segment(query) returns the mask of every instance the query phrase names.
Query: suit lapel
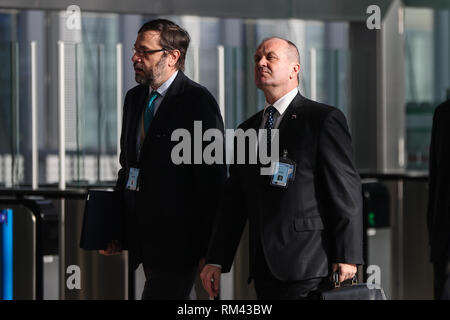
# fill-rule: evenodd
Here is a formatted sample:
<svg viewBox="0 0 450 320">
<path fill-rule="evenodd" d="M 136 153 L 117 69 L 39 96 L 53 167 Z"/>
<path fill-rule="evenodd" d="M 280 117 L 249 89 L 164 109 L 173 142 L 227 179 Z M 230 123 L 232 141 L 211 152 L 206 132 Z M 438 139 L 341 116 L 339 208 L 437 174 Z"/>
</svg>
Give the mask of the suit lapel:
<svg viewBox="0 0 450 320">
<path fill-rule="evenodd" d="M 285 111 L 278 127 L 279 133 L 279 157 L 283 157 L 283 151 L 286 147 L 287 142 L 295 136 L 291 132 L 292 124 L 294 124 L 298 116 L 299 118 L 298 111 L 298 107 L 302 105 L 304 98 L 298 93 L 291 102 Z M 260 176 L 260 181 L 266 190 L 268 186 L 269 187 L 271 176 Z"/>
<path fill-rule="evenodd" d="M 170 112 L 170 106 L 174 105 L 174 101 L 176 100 L 178 95 L 182 93 L 184 89 L 184 85 L 187 78 L 182 71 L 178 71 L 178 73 L 170 87 L 168 89 L 152 121 L 152 123 L 146 136 L 154 135 L 160 125 L 165 125 L 163 120 L 168 112 Z M 144 139 L 144 143 L 148 138 Z"/>
<path fill-rule="evenodd" d="M 295 121 L 300 115 L 298 109 L 304 102 L 304 97 L 299 93 L 298 93 L 291 102 L 285 112 L 278 128 L 279 130 L 279 137 L 280 147 L 282 146 L 283 142 L 287 142 L 290 137 L 289 130 L 290 132 L 290 125 L 295 122 Z M 280 150 L 280 156 L 282 156 L 282 150 Z"/>
<path fill-rule="evenodd" d="M 264 116 L 264 110 L 261 110 L 260 112 L 255 115 L 253 120 L 249 125 L 249 129 L 253 129 L 256 131 L 257 139 L 257 144 L 258 145 L 254 146 L 256 153 L 257 164 L 250 164 L 249 167 L 252 168 L 248 171 L 251 173 L 250 179 L 260 182 L 257 184 L 259 188 L 261 185 L 266 183 L 266 179 L 268 181 L 266 176 L 261 175 L 261 165 L 259 153 L 259 131 L 261 128 L 262 123 Z M 250 151 L 249 149 L 248 153 L 248 155 Z M 257 193 L 260 194 L 260 192 Z"/>
<path fill-rule="evenodd" d="M 261 124 L 263 120 L 263 116 L 264 110 L 261 110 L 260 112 L 256 114 L 254 121 L 250 124 L 250 128 L 255 129 L 257 133 L 260 128 Z"/>
</svg>

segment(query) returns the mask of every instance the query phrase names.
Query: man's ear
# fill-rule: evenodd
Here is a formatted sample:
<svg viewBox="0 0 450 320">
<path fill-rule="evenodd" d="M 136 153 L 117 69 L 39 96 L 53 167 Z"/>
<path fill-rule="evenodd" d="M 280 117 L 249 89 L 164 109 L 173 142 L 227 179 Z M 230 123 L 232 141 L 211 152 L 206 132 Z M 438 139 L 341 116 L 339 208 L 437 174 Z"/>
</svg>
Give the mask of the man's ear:
<svg viewBox="0 0 450 320">
<path fill-rule="evenodd" d="M 293 66 L 290 76 L 291 80 L 293 78 L 297 78 L 297 74 L 299 73 L 300 69 L 300 64 L 296 63 Z"/>
<path fill-rule="evenodd" d="M 180 51 L 176 49 L 169 51 L 169 64 L 168 62 L 169 67 L 174 67 L 176 64 L 180 56 Z"/>
</svg>

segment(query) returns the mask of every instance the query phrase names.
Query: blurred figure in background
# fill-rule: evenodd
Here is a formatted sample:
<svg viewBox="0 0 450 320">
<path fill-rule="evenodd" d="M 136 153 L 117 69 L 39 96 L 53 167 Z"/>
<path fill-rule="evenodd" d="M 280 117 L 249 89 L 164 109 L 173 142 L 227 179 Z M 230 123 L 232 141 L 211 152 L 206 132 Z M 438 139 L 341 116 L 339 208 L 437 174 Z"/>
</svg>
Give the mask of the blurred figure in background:
<svg viewBox="0 0 450 320">
<path fill-rule="evenodd" d="M 435 299 L 450 300 L 450 190 L 450 147 L 449 143 L 450 139 L 450 88 L 447 92 L 447 101 L 439 105 L 434 112 L 430 150 L 429 183 L 429 198 L 427 216 L 427 223 L 429 235 L 429 243 L 431 248 L 430 259 L 434 266 L 434 291 Z"/>
</svg>

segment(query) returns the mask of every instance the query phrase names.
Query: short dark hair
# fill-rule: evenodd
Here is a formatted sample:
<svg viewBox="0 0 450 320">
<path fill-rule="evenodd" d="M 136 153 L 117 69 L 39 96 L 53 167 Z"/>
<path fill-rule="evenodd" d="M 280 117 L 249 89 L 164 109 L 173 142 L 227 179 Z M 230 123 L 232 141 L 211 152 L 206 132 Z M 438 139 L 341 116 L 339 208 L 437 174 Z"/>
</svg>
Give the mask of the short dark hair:
<svg viewBox="0 0 450 320">
<path fill-rule="evenodd" d="M 155 19 L 147 22 L 139 29 L 138 34 L 146 31 L 156 31 L 160 32 L 160 45 L 164 48 L 168 50 L 174 50 L 176 49 L 180 51 L 180 56 L 176 64 L 178 70 L 184 71 L 184 68 L 186 53 L 189 45 L 190 39 L 188 32 L 173 22 L 169 20 L 165 19 Z"/>
</svg>

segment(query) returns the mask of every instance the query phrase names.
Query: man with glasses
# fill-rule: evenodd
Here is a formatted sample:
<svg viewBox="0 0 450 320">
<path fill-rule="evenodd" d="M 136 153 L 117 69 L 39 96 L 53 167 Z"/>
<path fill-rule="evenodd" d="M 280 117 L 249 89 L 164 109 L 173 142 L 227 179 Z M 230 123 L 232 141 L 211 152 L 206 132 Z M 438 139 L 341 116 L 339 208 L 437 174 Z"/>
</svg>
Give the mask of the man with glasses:
<svg viewBox="0 0 450 320">
<path fill-rule="evenodd" d="M 194 121 L 201 121 L 203 132 L 211 128 L 219 129 L 223 134 L 223 121 L 216 101 L 206 88 L 190 80 L 183 73 L 186 54 L 190 39 L 186 31 L 169 20 L 157 19 L 146 23 L 140 28 L 133 50 L 132 60 L 135 72 L 135 79 L 140 84 L 130 90 L 125 97 L 121 138 L 120 168 L 116 188 L 123 196 L 125 206 L 124 219 L 126 227 L 126 235 L 123 241 L 112 241 L 106 250 L 99 252 L 106 255 L 117 253 L 125 246 L 129 252 L 130 268 L 135 269 L 142 262 L 146 278 L 142 299 L 188 299 L 197 274 L 203 263 L 221 188 L 226 177 L 226 168 L 224 164 L 186 164 L 177 165 L 171 160 L 172 149 L 178 142 L 171 140 L 173 130 L 185 129 L 194 137 Z"/>
</svg>

